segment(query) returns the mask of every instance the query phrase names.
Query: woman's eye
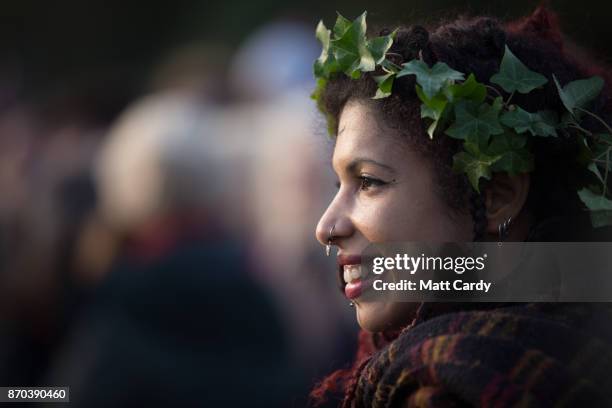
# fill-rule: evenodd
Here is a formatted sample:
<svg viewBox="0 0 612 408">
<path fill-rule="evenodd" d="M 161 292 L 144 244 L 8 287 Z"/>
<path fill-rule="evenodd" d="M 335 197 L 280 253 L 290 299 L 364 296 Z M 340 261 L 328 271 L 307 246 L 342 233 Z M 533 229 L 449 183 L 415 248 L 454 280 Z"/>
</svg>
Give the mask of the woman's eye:
<svg viewBox="0 0 612 408">
<path fill-rule="evenodd" d="M 381 180 L 377 179 L 367 176 L 360 176 L 360 188 L 362 191 L 366 191 L 372 187 L 380 186 L 386 184 Z"/>
</svg>

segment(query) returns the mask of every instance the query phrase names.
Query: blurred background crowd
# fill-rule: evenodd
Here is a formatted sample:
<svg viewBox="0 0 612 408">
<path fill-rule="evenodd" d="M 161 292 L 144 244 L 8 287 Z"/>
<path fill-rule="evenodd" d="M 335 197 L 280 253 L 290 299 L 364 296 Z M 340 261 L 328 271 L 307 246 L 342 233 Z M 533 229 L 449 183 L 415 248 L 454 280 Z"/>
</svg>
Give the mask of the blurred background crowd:
<svg viewBox="0 0 612 408">
<path fill-rule="evenodd" d="M 315 224 L 335 192 L 330 164 L 332 144 L 309 97 L 313 84 L 311 67 L 320 50 L 313 33 L 319 17 L 332 24 L 336 9 L 351 18 L 368 9 L 371 22 L 405 23 L 451 16 L 458 10 L 510 18 L 533 10 L 535 1 L 395 1 L 373 4 L 363 1 L 316 2 L 268 0 L 245 2 L 179 0 L 173 3 L 96 1 L 53 2 L 10 1 L 0 5 L 0 303 L 0 386 L 70 386 L 74 406 L 195 405 L 305 406 L 312 383 L 333 370 L 348 365 L 354 353 L 357 329 L 352 310 L 337 289 L 335 265 L 314 238 Z M 567 32 L 607 61 L 610 10 L 594 2 L 552 1 Z"/>
</svg>

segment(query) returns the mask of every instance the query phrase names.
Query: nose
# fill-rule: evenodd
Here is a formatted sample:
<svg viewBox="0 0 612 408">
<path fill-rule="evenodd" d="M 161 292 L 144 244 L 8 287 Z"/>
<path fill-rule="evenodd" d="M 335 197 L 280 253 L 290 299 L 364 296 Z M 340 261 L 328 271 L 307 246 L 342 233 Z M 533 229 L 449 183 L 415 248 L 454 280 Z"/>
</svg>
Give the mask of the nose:
<svg viewBox="0 0 612 408">
<path fill-rule="evenodd" d="M 316 228 L 316 239 L 323 245 L 328 245 L 329 241 L 331 240 L 333 244 L 340 247 L 343 240 L 351 234 L 351 222 L 347 212 L 341 206 L 337 195 L 321 218 Z"/>
</svg>

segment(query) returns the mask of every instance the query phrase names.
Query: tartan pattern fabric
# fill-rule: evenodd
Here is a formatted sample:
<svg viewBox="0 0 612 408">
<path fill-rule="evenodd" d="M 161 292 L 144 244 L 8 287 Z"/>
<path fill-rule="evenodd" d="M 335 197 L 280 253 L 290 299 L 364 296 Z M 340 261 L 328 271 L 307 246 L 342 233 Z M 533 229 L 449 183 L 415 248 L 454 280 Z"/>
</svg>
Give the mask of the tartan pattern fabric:
<svg viewBox="0 0 612 408">
<path fill-rule="evenodd" d="M 344 406 L 355 407 L 612 407 L 612 316 L 608 304 L 548 304 L 540 303 L 498 308 L 491 310 L 447 313 L 422 322 L 401 333 L 397 338 L 371 357 L 358 374 L 357 382 L 351 395 L 345 399 Z"/>
</svg>

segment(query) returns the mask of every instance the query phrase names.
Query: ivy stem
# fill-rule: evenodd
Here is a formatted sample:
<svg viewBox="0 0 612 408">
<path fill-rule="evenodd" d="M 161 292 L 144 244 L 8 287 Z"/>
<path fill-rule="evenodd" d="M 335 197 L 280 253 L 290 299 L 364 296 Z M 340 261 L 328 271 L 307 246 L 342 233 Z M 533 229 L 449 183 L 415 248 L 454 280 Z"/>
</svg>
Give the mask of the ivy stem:
<svg viewBox="0 0 612 408">
<path fill-rule="evenodd" d="M 404 57 L 401 54 L 392 52 L 387 52 L 386 55 L 396 56 L 402 58 Z"/>
<path fill-rule="evenodd" d="M 607 151 L 592 159 L 592 162 L 595 163 L 601 164 L 605 164 L 606 162 L 602 157 L 607 155 Z"/>
<path fill-rule="evenodd" d="M 576 109 L 584 113 L 585 113 L 599 121 L 610 133 L 612 133 L 612 129 L 602 118 L 595 114 L 589 111 L 579 107 L 576 107 Z"/>
<path fill-rule="evenodd" d="M 382 67 L 387 67 L 384 65 L 387 65 L 397 70 L 397 72 L 401 71 L 402 69 L 402 67 L 398 65 L 387 59 L 386 59 L 382 61 L 380 65 L 384 66 Z M 387 55 L 392 54 L 394 53 L 387 53 Z M 397 55 L 399 55 L 398 53 Z"/>
<path fill-rule="evenodd" d="M 588 136 L 593 137 L 593 133 L 586 129 L 582 127 L 576 122 L 572 122 L 571 124 L 570 122 L 570 126 L 587 134 Z"/>
<path fill-rule="evenodd" d="M 505 101 L 504 105 L 508 110 L 511 101 L 515 93 L 515 91 L 512 91 L 510 95 L 506 101 Z"/>
<path fill-rule="evenodd" d="M 493 91 L 500 97 L 503 99 L 503 95 L 494 87 L 490 85 L 485 85 L 487 89 L 489 89 Z"/>
</svg>

